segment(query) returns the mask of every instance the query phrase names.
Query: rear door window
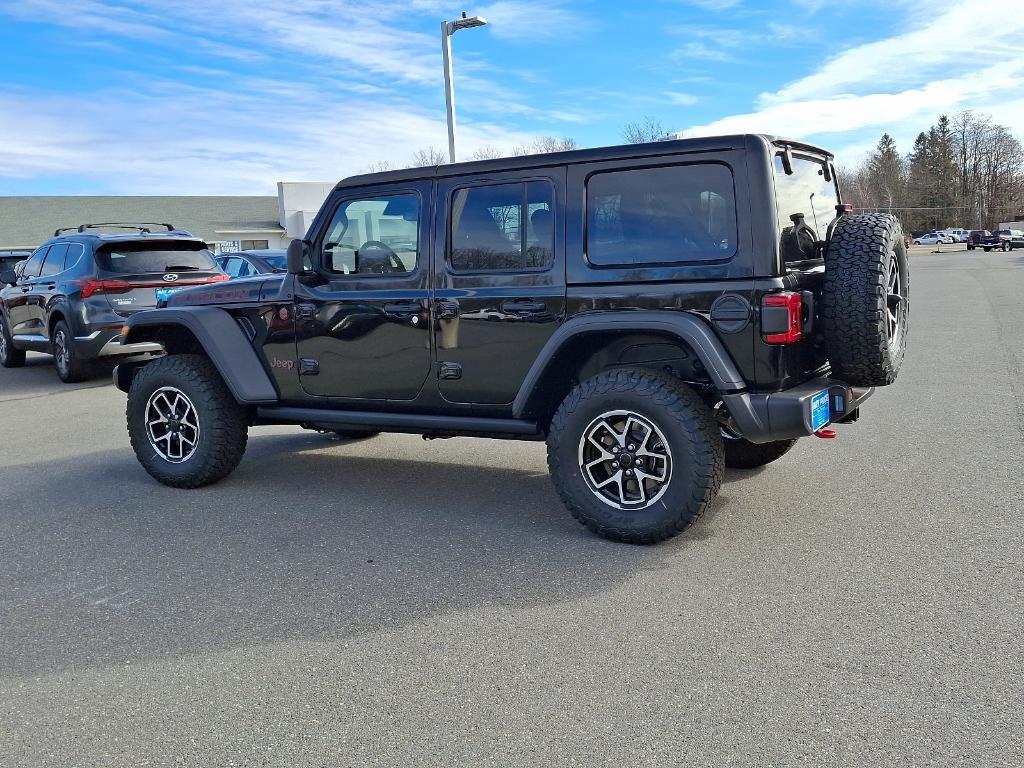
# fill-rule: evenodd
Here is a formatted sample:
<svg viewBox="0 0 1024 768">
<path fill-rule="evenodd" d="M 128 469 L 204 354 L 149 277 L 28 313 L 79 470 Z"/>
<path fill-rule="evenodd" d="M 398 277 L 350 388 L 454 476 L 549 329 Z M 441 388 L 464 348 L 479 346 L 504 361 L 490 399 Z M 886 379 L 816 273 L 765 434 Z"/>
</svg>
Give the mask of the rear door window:
<svg viewBox="0 0 1024 768">
<path fill-rule="evenodd" d="M 218 271 L 217 265 L 211 252 L 203 246 L 192 243 L 135 243 L 125 244 L 119 243 L 107 245 L 96 253 L 97 265 L 102 271 L 121 274 L 163 274 L 173 272 L 206 271 Z"/>
<path fill-rule="evenodd" d="M 40 273 L 40 277 L 49 277 L 58 274 L 64 270 L 64 262 L 68 249 L 68 243 L 59 243 L 51 246 L 43 263 Z"/>
<path fill-rule="evenodd" d="M 451 225 L 451 244 L 449 258 L 452 269 L 456 272 L 516 272 L 549 269 L 553 261 L 554 249 L 554 190 L 548 181 L 532 181 L 521 183 L 487 185 L 461 188 L 453 193 L 449 218 Z"/>
<path fill-rule="evenodd" d="M 729 167 L 719 163 L 696 163 L 683 165 L 596 173 L 587 180 L 587 258 L 592 265 L 609 266 L 676 264 L 728 259 L 736 253 L 738 238 L 733 176 Z"/>
</svg>

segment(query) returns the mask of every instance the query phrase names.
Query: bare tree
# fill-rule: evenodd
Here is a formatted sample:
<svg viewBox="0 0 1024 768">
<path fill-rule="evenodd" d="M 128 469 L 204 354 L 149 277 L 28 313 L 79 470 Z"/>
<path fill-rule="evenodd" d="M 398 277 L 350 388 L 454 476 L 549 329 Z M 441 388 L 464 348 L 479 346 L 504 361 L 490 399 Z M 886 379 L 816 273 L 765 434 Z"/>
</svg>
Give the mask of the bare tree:
<svg viewBox="0 0 1024 768">
<path fill-rule="evenodd" d="M 623 126 L 621 133 L 623 140 L 629 144 L 636 144 L 656 142 L 666 137 L 668 133 L 661 121 L 646 115 L 641 121 L 630 122 Z"/>
<path fill-rule="evenodd" d="M 392 170 L 396 169 L 396 165 L 390 161 L 375 161 L 366 166 L 365 171 L 367 173 L 374 173 Z"/>
<path fill-rule="evenodd" d="M 573 139 L 569 137 L 560 137 L 548 136 L 539 138 L 527 145 L 521 145 L 514 148 L 512 154 L 514 156 L 520 156 L 536 154 L 543 154 L 557 152 L 574 150 L 579 148 L 578 143 Z"/>
<path fill-rule="evenodd" d="M 418 149 L 413 155 L 408 167 L 424 167 L 440 165 L 444 164 L 448 162 L 448 155 L 444 152 L 432 146 L 424 148 Z"/>
<path fill-rule="evenodd" d="M 506 156 L 501 150 L 491 145 L 487 145 L 476 149 L 471 155 L 471 159 L 476 160 L 484 160 L 500 158 Z"/>
</svg>

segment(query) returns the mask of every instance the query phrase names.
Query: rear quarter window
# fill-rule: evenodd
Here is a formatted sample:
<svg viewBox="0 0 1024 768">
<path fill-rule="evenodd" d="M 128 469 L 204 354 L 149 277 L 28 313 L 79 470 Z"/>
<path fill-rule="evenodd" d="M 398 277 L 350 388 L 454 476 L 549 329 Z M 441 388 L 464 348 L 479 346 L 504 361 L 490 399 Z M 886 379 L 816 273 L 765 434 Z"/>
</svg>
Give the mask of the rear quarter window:
<svg viewBox="0 0 1024 768">
<path fill-rule="evenodd" d="M 672 166 L 599 172 L 591 176 L 587 182 L 587 259 L 595 266 L 659 265 L 715 261 L 731 258 L 735 254 L 737 245 L 737 223 L 733 175 L 728 167 L 719 163 L 696 163 Z"/>
</svg>

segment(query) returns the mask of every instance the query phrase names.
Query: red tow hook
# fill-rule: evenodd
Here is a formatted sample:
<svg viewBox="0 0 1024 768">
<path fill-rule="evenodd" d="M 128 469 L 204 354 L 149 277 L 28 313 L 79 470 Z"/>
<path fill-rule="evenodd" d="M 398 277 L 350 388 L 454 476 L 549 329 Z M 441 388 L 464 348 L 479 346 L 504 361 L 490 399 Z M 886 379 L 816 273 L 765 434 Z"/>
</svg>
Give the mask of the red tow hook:
<svg viewBox="0 0 1024 768">
<path fill-rule="evenodd" d="M 823 428 L 814 433 L 814 437 L 815 436 L 822 439 L 835 439 L 838 435 L 837 431 L 827 428 Z"/>
</svg>

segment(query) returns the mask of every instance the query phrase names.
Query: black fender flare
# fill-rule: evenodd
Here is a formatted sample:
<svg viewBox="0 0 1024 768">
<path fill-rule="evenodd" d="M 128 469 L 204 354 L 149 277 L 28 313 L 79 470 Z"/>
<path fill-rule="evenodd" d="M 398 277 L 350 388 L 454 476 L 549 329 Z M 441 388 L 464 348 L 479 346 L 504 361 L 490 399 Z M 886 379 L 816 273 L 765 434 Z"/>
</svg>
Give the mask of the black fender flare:
<svg viewBox="0 0 1024 768">
<path fill-rule="evenodd" d="M 548 365 L 565 346 L 581 336 L 602 332 L 655 332 L 678 338 L 687 344 L 700 359 L 717 390 L 723 393 L 743 391 L 748 385 L 712 328 L 702 317 L 686 311 L 660 310 L 633 310 L 635 311 L 596 312 L 575 316 L 560 326 L 547 341 L 528 372 L 513 403 L 512 409 L 514 418 L 522 418 Z"/>
<path fill-rule="evenodd" d="M 176 326 L 184 328 L 191 332 L 215 366 L 237 401 L 243 404 L 273 404 L 279 400 L 278 392 L 247 336 L 228 312 L 218 307 L 186 307 L 147 310 L 132 315 L 127 321 L 127 334 L 124 338 L 124 343 L 134 343 L 146 335 L 142 329 Z M 124 389 L 125 384 L 130 385 L 125 376 L 117 376 L 118 387 Z"/>
</svg>

